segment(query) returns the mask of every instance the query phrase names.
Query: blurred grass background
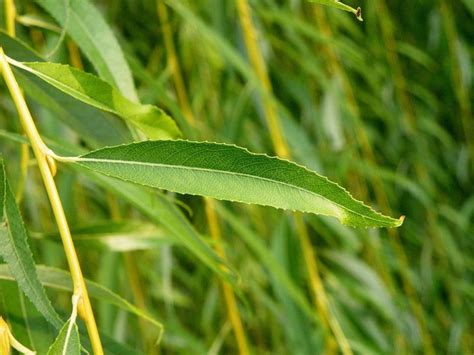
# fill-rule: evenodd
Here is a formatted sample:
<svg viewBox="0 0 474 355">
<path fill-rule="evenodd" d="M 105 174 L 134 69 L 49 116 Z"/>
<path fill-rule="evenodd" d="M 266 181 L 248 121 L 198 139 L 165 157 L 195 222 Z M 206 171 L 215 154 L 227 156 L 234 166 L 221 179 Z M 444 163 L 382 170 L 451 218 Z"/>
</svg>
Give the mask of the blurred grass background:
<svg viewBox="0 0 474 355">
<path fill-rule="evenodd" d="M 473 0 L 401 1 L 370 0 L 348 4 L 362 7 L 363 23 L 351 14 L 301 0 L 219 0 L 197 1 L 175 0 L 103 0 L 95 2 L 119 39 L 132 70 L 141 100 L 165 108 L 179 123 L 188 138 L 233 143 L 254 151 L 287 157 L 327 176 L 348 189 L 353 196 L 394 217 L 406 215 L 405 224 L 397 230 L 353 229 L 340 226 L 335 219 L 313 216 L 297 216 L 268 208 L 217 202 L 210 213 L 201 198 L 170 195 L 211 245 L 217 245 L 240 276 L 240 282 L 222 293 L 222 282 L 204 265 L 165 236 L 158 225 L 146 232 L 161 236 L 156 243 L 137 243 L 133 237 L 146 233 L 130 227 L 149 223 L 131 206 L 70 171 L 61 171 L 57 179 L 87 277 L 105 285 L 156 316 L 166 327 L 160 350 L 152 346 L 157 333 L 142 322 L 101 302 L 94 303 L 100 329 L 110 337 L 143 353 L 214 354 L 252 353 L 259 354 L 336 354 L 340 352 L 363 354 L 472 354 L 474 350 L 474 256 L 474 142 L 472 108 L 474 5 Z M 95 70 L 67 36 L 57 49 L 59 34 L 18 20 L 17 36 L 51 60 Z M 23 206 L 24 216 L 33 235 L 54 234 L 55 229 L 37 171 L 30 169 Z M 65 143 L 83 143 L 80 138 L 42 107 L 33 105 L 43 133 Z M 38 262 L 65 268 L 62 247 L 52 238 L 33 242 Z M 9 96 L 1 94 L 1 128 L 20 132 Z M 16 2 L 18 14 L 55 24 L 34 2 L 26 0 Z M 19 148 L 6 140 L 0 146 L 13 174 L 18 173 Z M 68 296 L 51 292 L 57 306 L 67 308 Z M 229 305 L 228 294 L 235 295 L 237 315 Z M 103 235 L 123 238 L 103 244 Z"/>
</svg>

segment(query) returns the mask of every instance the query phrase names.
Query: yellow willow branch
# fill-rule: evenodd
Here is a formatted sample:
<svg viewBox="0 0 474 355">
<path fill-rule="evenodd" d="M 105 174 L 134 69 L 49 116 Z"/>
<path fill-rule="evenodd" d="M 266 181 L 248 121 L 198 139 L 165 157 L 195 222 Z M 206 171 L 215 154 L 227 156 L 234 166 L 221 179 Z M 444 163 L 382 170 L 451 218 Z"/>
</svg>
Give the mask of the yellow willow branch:
<svg viewBox="0 0 474 355">
<path fill-rule="evenodd" d="M 157 0 L 157 7 L 158 13 L 162 26 L 167 56 L 168 63 L 171 67 L 175 88 L 181 108 L 186 119 L 191 125 L 195 125 L 195 120 L 191 110 L 175 49 L 166 6 L 163 1 Z M 225 283 L 222 283 L 223 292 L 227 310 L 236 338 L 240 354 L 249 354 L 246 338 L 241 319 L 233 292 L 230 286 Z M 205 205 L 207 218 L 211 235 L 217 244 L 216 250 L 221 257 L 225 259 L 225 255 L 223 249 L 219 247 L 221 240 L 221 235 L 215 210 L 213 200 L 209 199 L 205 199 Z"/>
<path fill-rule="evenodd" d="M 409 135 L 415 136 L 416 132 L 416 121 L 414 112 L 407 90 L 407 85 L 399 59 L 397 52 L 397 44 L 395 36 L 393 23 L 391 19 L 389 11 L 384 0 L 377 1 L 377 9 L 379 16 L 383 39 L 386 49 L 387 60 L 392 70 L 397 95 L 408 130 Z M 392 247 L 395 251 L 398 259 L 401 264 L 402 278 L 402 285 L 405 293 L 408 297 L 411 308 L 419 324 L 424 350 L 426 354 L 435 354 L 432 340 L 428 328 L 422 306 L 416 295 L 414 288 L 408 274 L 408 270 L 409 262 L 403 247 L 401 243 L 398 231 L 390 229 L 389 232 Z M 416 174 L 420 181 L 429 181 L 427 175 L 426 170 L 421 164 L 416 164 L 415 169 Z M 384 194 L 381 206 L 384 211 L 389 211 L 387 200 Z M 434 218 L 431 211 L 427 211 L 427 218 L 429 220 Z"/>
<path fill-rule="evenodd" d="M 237 6 L 245 43 L 250 62 L 264 90 L 262 97 L 264 111 L 271 138 L 276 154 L 283 158 L 289 157 L 289 151 L 281 130 L 276 106 L 272 99 L 272 87 L 267 72 L 265 62 L 258 46 L 257 38 L 257 34 L 252 22 L 250 8 L 246 0 L 237 0 Z"/>
<path fill-rule="evenodd" d="M 393 32 L 393 26 L 387 17 L 385 5 L 380 1 L 378 5 L 382 23 L 383 33 L 385 44 L 388 50 L 387 57 L 390 64 L 394 69 L 394 73 L 398 97 L 404 112 L 405 123 L 412 135 L 415 131 L 413 113 L 409 99 L 405 91 L 406 84 L 396 53 L 396 43 Z M 416 295 L 408 275 L 408 260 L 401 243 L 398 230 L 389 229 L 388 232 L 390 236 L 390 243 L 401 265 L 402 286 L 407 297 L 411 308 L 420 326 L 426 354 L 433 353 L 431 338 L 427 330 L 422 307 Z M 353 90 L 336 52 L 331 46 L 327 46 L 326 51 L 328 65 L 332 73 L 337 75 L 343 80 L 343 88 L 351 112 L 356 124 L 357 132 L 356 136 L 364 157 L 369 161 L 376 163 L 375 156 L 367 135 L 360 121 L 360 113 Z M 374 261 L 379 272 L 392 293 L 396 291 L 393 280 L 386 266 L 373 246 L 370 243 L 370 259 Z M 377 174 L 370 177 L 377 203 L 384 212 L 390 213 L 390 209 L 382 181 Z M 332 32 L 324 17 L 323 12 L 315 7 L 314 13 L 322 33 L 329 37 Z M 417 166 L 417 176 L 423 176 L 424 172 Z"/>
<path fill-rule="evenodd" d="M 272 88 L 263 57 L 258 45 L 257 38 L 257 34 L 252 22 L 251 11 L 247 0 L 236 0 L 238 12 L 248 56 L 252 65 L 254 71 L 262 85 L 264 90 L 262 100 L 266 118 L 275 151 L 281 158 L 289 158 L 290 152 L 283 135 L 276 105 L 273 100 L 272 95 Z M 330 311 L 328 298 L 318 270 L 318 261 L 317 256 L 311 244 L 307 230 L 301 215 L 295 214 L 294 218 L 307 271 L 316 308 L 320 316 L 325 327 L 331 329 L 340 349 L 344 355 L 351 355 L 352 353 L 350 346 L 341 328 L 337 319 Z M 333 342 L 330 334 L 326 329 L 327 344 L 329 345 Z"/>
<path fill-rule="evenodd" d="M 375 156 L 366 132 L 360 121 L 360 111 L 350 82 L 343 67 L 338 54 L 335 48 L 328 44 L 323 47 L 323 52 L 327 58 L 326 62 L 331 75 L 334 75 L 341 79 L 343 91 L 356 128 L 356 137 L 358 145 L 360 146 L 362 155 L 366 160 L 376 164 Z M 375 264 L 375 268 L 382 278 L 391 293 L 395 293 L 395 287 L 394 282 L 385 262 L 380 256 L 380 245 L 370 238 L 367 241 L 367 253 L 366 258 L 371 262 Z M 377 202 L 382 209 L 388 213 L 389 208 L 387 199 L 382 182 L 379 176 L 375 174 L 369 178 L 374 190 Z M 319 29 L 327 38 L 331 37 L 333 33 L 326 19 L 324 10 L 320 7 L 314 6 L 313 11 L 314 16 Z M 397 338 L 401 346 L 405 346 L 404 337 L 398 332 Z M 360 196 L 367 196 L 366 189 Z M 392 232 L 398 233 L 396 230 Z"/>
<path fill-rule="evenodd" d="M 35 355 L 36 353 L 23 345 L 17 340 L 14 337 L 7 323 L 0 316 L 0 355 L 10 355 L 10 349 L 13 348 L 19 352 L 26 355 Z"/>
<path fill-rule="evenodd" d="M 185 117 L 190 125 L 194 126 L 196 122 L 189 103 L 188 97 L 179 64 L 173 39 L 166 6 L 163 0 L 157 0 L 157 9 L 159 18 L 162 25 L 164 39 L 168 63 L 171 67 L 175 88 L 178 98 L 179 103 Z M 229 318 L 235 335 L 238 348 L 241 355 L 245 355 L 249 354 L 248 343 L 235 297 L 232 288 L 223 281 L 221 282 L 226 306 Z M 206 198 L 204 201 L 208 225 L 210 230 L 211 236 L 216 242 L 216 252 L 220 255 L 223 260 L 227 260 L 224 251 L 220 246 L 222 239 L 213 199 Z"/>
<path fill-rule="evenodd" d="M 5 10 L 5 17 L 7 33 L 14 38 L 16 34 L 15 28 L 16 10 L 14 2 L 14 0 L 5 0 L 4 6 Z"/>
<path fill-rule="evenodd" d="M 221 282 L 228 313 L 236 338 L 239 350 L 239 354 L 244 355 L 248 355 L 249 351 L 246 337 L 237 305 L 234 293 L 230 285 L 225 282 Z M 205 209 L 210 232 L 211 236 L 216 243 L 215 245 L 215 249 L 218 255 L 224 260 L 226 260 L 226 255 L 221 243 L 222 237 L 215 209 L 215 201 L 207 197 L 205 200 Z"/>
<path fill-rule="evenodd" d="M 157 0 L 157 10 L 160 21 L 164 39 L 168 64 L 171 68 L 175 88 L 179 103 L 183 112 L 183 114 L 191 126 L 195 126 L 195 119 L 191 109 L 182 74 L 180 68 L 173 39 L 171 28 L 169 21 L 167 8 L 163 0 Z"/>
<path fill-rule="evenodd" d="M 146 310 L 146 305 L 145 298 L 139 275 L 139 271 L 136 265 L 136 262 L 133 256 L 133 252 L 123 252 L 123 260 L 124 262 L 134 301 L 141 309 Z M 122 220 L 122 216 L 117 198 L 110 193 L 107 193 L 107 201 L 112 221 L 118 221 Z M 148 325 L 146 321 L 140 318 L 139 323 L 140 332 L 142 333 L 142 338 L 146 354 L 150 353 L 150 349 L 154 349 L 154 344 L 151 344 L 147 336 Z"/>
<path fill-rule="evenodd" d="M 457 61 L 458 52 L 460 44 L 458 40 L 458 36 L 454 16 L 450 4 L 443 1 L 438 0 L 440 12 L 442 17 L 442 21 L 449 51 L 452 86 L 456 96 L 459 105 L 461 122 L 463 128 L 466 141 L 471 159 L 471 168 L 474 172 L 474 126 L 472 118 L 472 108 L 469 91 L 469 87 L 462 79 L 462 74 L 461 69 Z"/>
<path fill-rule="evenodd" d="M 2 48 L 0 48 L 0 67 L 6 84 L 9 90 L 18 112 L 21 124 L 31 144 L 50 202 L 56 221 L 63 245 L 68 263 L 74 287 L 74 294 L 80 296 L 78 311 L 80 316 L 85 322 L 94 354 L 98 355 L 102 355 L 103 351 L 97 327 L 77 255 L 64 211 L 53 176 L 55 171 L 56 166 L 54 160 L 49 153 L 49 148 L 44 144 L 35 124 L 22 93 L 4 53 Z"/>
</svg>

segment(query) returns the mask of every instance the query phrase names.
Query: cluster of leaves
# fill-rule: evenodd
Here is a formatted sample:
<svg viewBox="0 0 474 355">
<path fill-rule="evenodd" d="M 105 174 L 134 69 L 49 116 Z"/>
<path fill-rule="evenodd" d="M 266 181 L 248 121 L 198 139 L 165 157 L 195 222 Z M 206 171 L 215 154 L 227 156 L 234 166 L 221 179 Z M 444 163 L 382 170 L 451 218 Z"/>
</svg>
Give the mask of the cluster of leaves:
<svg viewBox="0 0 474 355">
<path fill-rule="evenodd" d="M 0 42 L 31 105 L 41 133 L 61 164 L 56 179 L 86 277 L 101 331 L 107 353 L 154 353 L 164 325 L 166 330 L 159 346 L 168 353 L 236 352 L 219 283 L 227 282 L 238 296 L 239 310 L 252 352 L 287 353 L 292 350 L 307 354 L 330 352 L 323 316 L 312 302 L 294 220 L 282 210 L 243 204 L 217 203 L 216 210 L 225 239 L 211 242 L 202 199 L 198 195 L 335 217 L 349 228 L 328 217 L 305 215 L 305 221 L 318 257 L 320 273 L 328 295 L 331 315 L 336 318 L 355 353 L 472 352 L 472 246 L 467 237 L 474 232 L 473 149 L 471 98 L 472 19 L 474 10 L 467 0 L 456 4 L 427 2 L 387 6 L 383 0 L 366 2 L 363 25 L 338 9 L 361 13 L 337 1 L 252 1 L 253 16 L 274 89 L 273 98 L 294 163 L 238 148 L 234 144 L 267 154 L 273 151 L 262 108 L 262 86 L 246 55 L 234 1 L 213 0 L 208 2 L 165 1 L 171 17 L 158 17 L 157 1 L 134 1 L 39 0 L 18 2 L 17 39 L 0 31 Z M 41 353 L 61 353 L 65 343 L 71 355 L 82 350 L 89 348 L 82 324 L 68 321 L 71 285 L 62 249 L 39 175 L 34 166 L 28 171 L 25 194 L 19 207 L 14 194 L 22 185 L 18 143 L 25 143 L 9 95 L 1 95 L 1 151 L 5 161 L 0 172 L 2 215 L 0 254 L 6 265 L 0 265 L 0 313 L 8 322 L 18 340 Z M 175 96 L 174 69 L 163 35 L 163 26 L 170 26 L 191 107 L 183 107 Z M 349 227 L 396 227 L 403 221 L 383 216 L 349 196 L 346 190 L 301 165 L 322 173 L 348 188 L 358 200 L 370 201 L 385 213 L 409 216 L 401 230 L 355 229 Z M 229 258 L 225 261 L 212 249 L 218 242 Z M 173 140 L 180 137 L 221 142 L 215 143 Z M 197 118 L 194 126 L 189 125 L 188 110 Z"/>
</svg>

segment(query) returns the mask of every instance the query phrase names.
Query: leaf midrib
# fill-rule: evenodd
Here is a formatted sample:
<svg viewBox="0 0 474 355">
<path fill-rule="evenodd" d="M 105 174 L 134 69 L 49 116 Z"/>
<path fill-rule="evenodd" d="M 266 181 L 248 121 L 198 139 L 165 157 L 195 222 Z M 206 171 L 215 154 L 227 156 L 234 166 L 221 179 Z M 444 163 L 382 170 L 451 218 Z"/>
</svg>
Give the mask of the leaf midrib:
<svg viewBox="0 0 474 355">
<path fill-rule="evenodd" d="M 117 111 L 85 94 L 72 87 L 62 83 L 62 82 L 57 80 L 53 77 L 35 69 L 28 66 L 28 63 L 24 63 L 13 61 L 12 64 L 20 68 L 38 76 L 43 78 L 43 80 L 50 81 L 54 82 L 57 86 L 63 88 L 63 92 L 74 92 L 78 96 L 82 98 L 82 101 L 96 103 L 91 105 L 97 108 L 114 114 L 120 117 L 120 113 Z M 83 72 L 85 75 L 92 75 L 91 74 Z M 36 62 L 43 65 L 43 62 Z M 112 85 L 110 84 L 104 81 L 108 85 Z M 57 65 L 62 65 L 61 63 Z"/>
</svg>

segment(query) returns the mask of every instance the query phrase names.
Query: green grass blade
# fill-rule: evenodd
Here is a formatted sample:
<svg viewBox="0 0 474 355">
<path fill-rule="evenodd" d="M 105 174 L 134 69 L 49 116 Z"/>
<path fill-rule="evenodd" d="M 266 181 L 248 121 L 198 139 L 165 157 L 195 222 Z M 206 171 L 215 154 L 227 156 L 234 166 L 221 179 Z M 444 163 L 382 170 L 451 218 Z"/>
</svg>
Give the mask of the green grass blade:
<svg viewBox="0 0 474 355">
<path fill-rule="evenodd" d="M 131 101 L 125 97 L 116 89 L 108 83 L 93 75 L 63 64 L 35 62 L 29 63 L 19 63 L 15 61 L 11 61 L 13 65 L 25 70 L 35 75 L 67 94 L 72 96 L 77 99 L 94 107 L 114 114 L 131 123 L 141 130 L 151 139 L 161 139 L 176 138 L 181 135 L 180 131 L 173 119 L 167 115 L 164 111 L 155 106 L 138 104 Z"/>
<path fill-rule="evenodd" d="M 52 306 L 38 278 L 36 271 L 35 263 L 27 241 L 28 236 L 18 207 L 13 193 L 6 177 L 5 167 L 2 159 L 0 159 L 0 190 L 1 212 L 0 216 L 2 221 L 0 228 L 0 254 L 7 264 L 20 288 L 35 306 L 42 315 L 53 325 L 58 328 L 62 326 L 62 321 Z"/>
<path fill-rule="evenodd" d="M 359 201 L 354 200 L 346 190 L 316 173 L 294 163 L 260 154 L 254 154 L 244 149 L 234 146 L 222 144 L 184 141 L 149 141 L 100 149 L 82 156 L 75 163 L 103 174 L 150 187 L 161 188 L 180 193 L 208 196 L 218 199 L 270 206 L 278 208 L 312 213 L 336 217 L 344 224 L 355 227 L 396 227 L 401 225 L 403 219 L 395 219 L 381 215 Z"/>
</svg>

